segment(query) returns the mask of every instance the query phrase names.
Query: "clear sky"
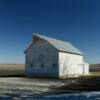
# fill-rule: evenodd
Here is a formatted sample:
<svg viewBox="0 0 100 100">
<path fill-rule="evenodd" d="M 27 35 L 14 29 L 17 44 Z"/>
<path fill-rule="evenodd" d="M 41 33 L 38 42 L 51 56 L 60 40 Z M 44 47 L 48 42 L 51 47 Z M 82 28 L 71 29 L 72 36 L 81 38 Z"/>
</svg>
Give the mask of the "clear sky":
<svg viewBox="0 0 100 100">
<path fill-rule="evenodd" d="M 87 61 L 90 63 L 100 63 L 100 0 L 0 0 L 0 63 L 23 63 L 25 62 L 24 53 L 25 48 L 29 45 L 32 40 L 32 34 L 35 32 L 41 33 L 41 34 L 67 41 L 71 43 L 85 53 Z"/>
</svg>

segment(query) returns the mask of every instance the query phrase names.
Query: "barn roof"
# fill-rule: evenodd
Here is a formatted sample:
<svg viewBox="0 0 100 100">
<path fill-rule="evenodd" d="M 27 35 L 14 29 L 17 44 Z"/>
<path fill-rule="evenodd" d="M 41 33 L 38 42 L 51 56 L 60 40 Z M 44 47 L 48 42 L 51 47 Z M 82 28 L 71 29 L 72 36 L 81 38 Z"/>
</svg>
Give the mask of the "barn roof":
<svg viewBox="0 0 100 100">
<path fill-rule="evenodd" d="M 36 33 L 32 36 L 37 37 L 46 41 L 56 48 L 57 50 L 61 52 L 65 52 L 74 54 L 83 55 L 83 53 L 78 49 L 71 44 L 67 42 L 64 42 L 64 41 L 52 38 L 42 35 Z M 27 48 L 25 52 L 28 50 Z M 29 46 L 30 47 L 32 44 Z"/>
</svg>

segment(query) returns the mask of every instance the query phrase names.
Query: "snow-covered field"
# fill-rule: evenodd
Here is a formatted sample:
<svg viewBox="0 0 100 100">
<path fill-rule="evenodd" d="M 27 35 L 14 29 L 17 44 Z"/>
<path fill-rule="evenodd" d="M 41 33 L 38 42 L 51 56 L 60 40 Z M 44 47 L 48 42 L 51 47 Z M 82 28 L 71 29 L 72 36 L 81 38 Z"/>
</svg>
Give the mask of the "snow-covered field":
<svg viewBox="0 0 100 100">
<path fill-rule="evenodd" d="M 53 87 L 56 87 L 65 85 L 66 84 L 61 81 L 56 79 L 46 79 L 32 78 L 21 78 L 15 77 L 13 78 L 0 78 L 0 93 L 1 95 L 4 94 L 2 95 L 7 94 L 23 94 L 21 95 L 25 94 L 36 95 L 36 94 L 45 93 L 51 90 L 52 90 Z"/>
<path fill-rule="evenodd" d="M 51 94 L 53 95 L 49 94 L 49 95 L 45 93 L 47 92 L 53 89 L 51 88 L 53 87 L 57 87 L 65 85 L 66 83 L 60 80 L 54 79 L 47 79 L 31 78 L 23 78 L 19 77 L 21 78 L 16 77 L 12 78 L 11 77 L 9 78 L 0 78 L 0 100 L 100 100 L 100 91 L 98 92 L 79 92 L 75 93 L 63 94 L 56 94 L 58 95 Z"/>
<path fill-rule="evenodd" d="M 79 92 L 81 93 L 68 94 L 56 95 L 48 96 L 34 97 L 32 98 L 35 100 L 100 100 L 100 92 Z M 28 100 L 27 98 L 26 100 Z"/>
<path fill-rule="evenodd" d="M 0 96 L 0 100 L 100 100 L 100 92 L 80 92 L 80 93 L 66 94 L 57 95 L 53 95 L 39 96 L 35 96 L 29 95 L 31 96 L 28 95 L 24 95 L 26 94 L 22 95 L 4 95 Z"/>
</svg>

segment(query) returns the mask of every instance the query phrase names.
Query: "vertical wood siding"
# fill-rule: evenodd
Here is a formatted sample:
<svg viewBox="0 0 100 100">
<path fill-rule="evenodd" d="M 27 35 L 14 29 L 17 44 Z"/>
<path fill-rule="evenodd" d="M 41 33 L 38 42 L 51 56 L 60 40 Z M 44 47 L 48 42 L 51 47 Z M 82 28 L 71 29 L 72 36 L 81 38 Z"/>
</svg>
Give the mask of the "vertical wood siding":
<svg viewBox="0 0 100 100">
<path fill-rule="evenodd" d="M 32 45 L 29 49 L 26 54 L 26 74 L 29 76 L 39 76 L 54 77 L 58 77 L 58 68 L 59 70 L 58 65 L 58 51 L 51 45 L 47 42 L 41 39 L 39 39 L 35 42 L 36 43 Z"/>
<path fill-rule="evenodd" d="M 79 55 L 71 54 L 67 53 L 59 52 L 59 67 L 60 65 L 59 70 L 59 75 L 62 76 L 70 77 L 74 77 L 84 74 L 83 71 L 84 73 L 83 64 L 84 64 L 83 60 L 83 56 Z"/>
</svg>

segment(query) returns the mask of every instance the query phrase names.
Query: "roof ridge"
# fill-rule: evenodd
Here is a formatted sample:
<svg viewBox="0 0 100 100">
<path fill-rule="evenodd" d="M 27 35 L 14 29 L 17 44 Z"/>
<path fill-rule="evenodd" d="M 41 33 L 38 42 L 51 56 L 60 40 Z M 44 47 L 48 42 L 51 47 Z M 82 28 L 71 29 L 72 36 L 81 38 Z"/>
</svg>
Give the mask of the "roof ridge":
<svg viewBox="0 0 100 100">
<path fill-rule="evenodd" d="M 47 36 L 36 33 L 35 32 L 33 36 L 35 36 L 45 40 L 51 44 L 57 49 L 60 51 L 65 52 L 73 53 L 76 54 L 83 55 L 83 54 L 78 48 L 74 47 L 71 43 L 61 40 L 49 37 L 47 37 Z"/>
<path fill-rule="evenodd" d="M 42 35 L 38 33 L 34 33 L 33 36 L 35 36 L 42 37 L 40 36 L 45 37 L 51 39 L 53 39 L 59 41 L 66 43 L 67 43 L 71 44 L 67 41 L 67 42 L 63 40 L 57 39 L 50 37 L 43 35 Z"/>
</svg>

